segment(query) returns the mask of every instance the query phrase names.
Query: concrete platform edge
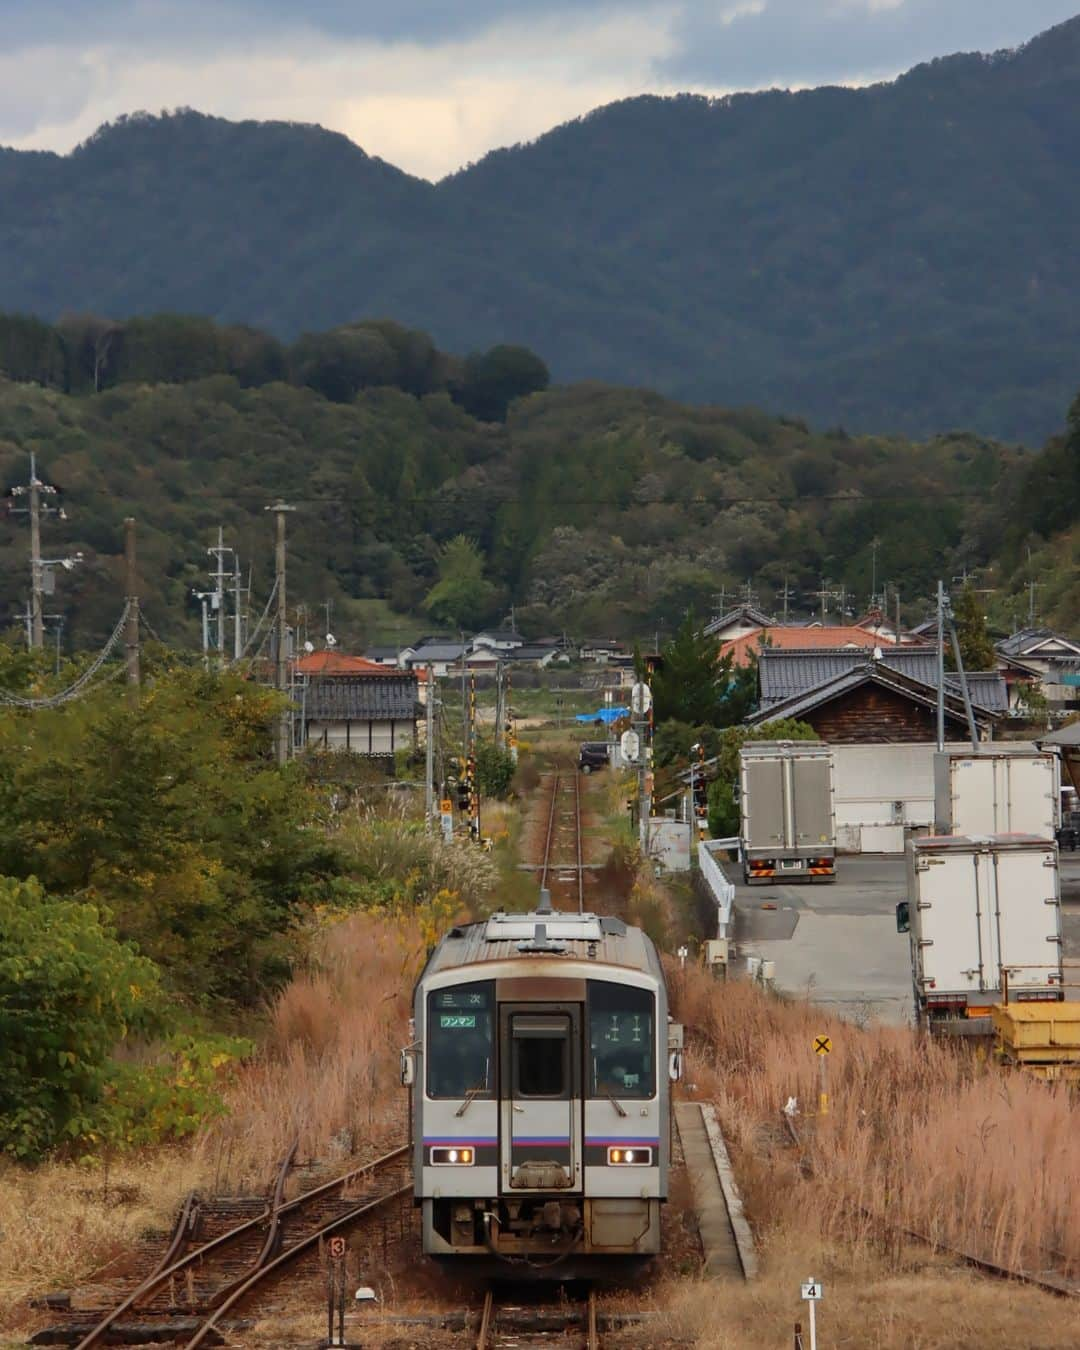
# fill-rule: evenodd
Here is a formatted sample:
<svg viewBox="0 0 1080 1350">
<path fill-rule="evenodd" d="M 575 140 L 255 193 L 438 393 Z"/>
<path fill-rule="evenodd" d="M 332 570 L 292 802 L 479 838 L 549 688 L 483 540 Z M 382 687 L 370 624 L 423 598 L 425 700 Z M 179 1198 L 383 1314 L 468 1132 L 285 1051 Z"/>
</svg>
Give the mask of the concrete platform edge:
<svg viewBox="0 0 1080 1350">
<path fill-rule="evenodd" d="M 745 1278 L 749 1280 L 755 1278 L 758 1272 L 758 1262 L 752 1234 L 745 1215 L 728 1153 L 713 1106 L 700 1104 L 702 1117 L 721 1188 L 723 1193 L 738 1254 Z"/>
</svg>

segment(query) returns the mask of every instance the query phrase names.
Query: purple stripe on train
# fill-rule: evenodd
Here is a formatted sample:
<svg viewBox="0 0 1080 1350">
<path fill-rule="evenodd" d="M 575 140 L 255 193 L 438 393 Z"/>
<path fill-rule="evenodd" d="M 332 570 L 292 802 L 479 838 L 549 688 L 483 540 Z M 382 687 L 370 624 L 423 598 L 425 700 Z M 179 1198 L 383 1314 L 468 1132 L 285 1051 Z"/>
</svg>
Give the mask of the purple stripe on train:
<svg viewBox="0 0 1080 1350">
<path fill-rule="evenodd" d="M 485 1137 L 481 1138 L 465 1137 L 429 1137 L 425 1136 L 422 1143 L 426 1147 L 471 1147 L 475 1148 L 496 1146 L 498 1142 L 497 1137 Z"/>
</svg>

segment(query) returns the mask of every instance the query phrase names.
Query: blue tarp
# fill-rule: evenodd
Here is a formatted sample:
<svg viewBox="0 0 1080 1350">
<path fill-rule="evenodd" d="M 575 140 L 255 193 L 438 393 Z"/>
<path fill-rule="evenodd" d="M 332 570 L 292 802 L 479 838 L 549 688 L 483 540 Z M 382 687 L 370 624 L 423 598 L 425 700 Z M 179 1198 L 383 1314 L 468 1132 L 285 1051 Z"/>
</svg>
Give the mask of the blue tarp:
<svg viewBox="0 0 1080 1350">
<path fill-rule="evenodd" d="M 605 724 L 609 724 L 630 715 L 630 707 L 604 707 L 593 713 L 589 713 L 576 715 L 576 721 L 584 723 L 594 723 L 598 721 Z"/>
</svg>

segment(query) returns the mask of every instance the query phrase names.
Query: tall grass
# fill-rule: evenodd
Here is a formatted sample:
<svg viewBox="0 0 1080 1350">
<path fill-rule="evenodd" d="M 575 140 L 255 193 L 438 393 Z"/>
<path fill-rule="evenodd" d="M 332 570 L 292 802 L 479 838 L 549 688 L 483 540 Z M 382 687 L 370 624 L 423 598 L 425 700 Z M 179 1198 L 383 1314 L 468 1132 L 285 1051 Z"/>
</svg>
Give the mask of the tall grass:
<svg viewBox="0 0 1080 1350">
<path fill-rule="evenodd" d="M 692 1029 L 687 1075 L 699 1094 L 714 1099 L 734 1147 L 752 1221 L 765 1239 L 813 1214 L 824 1235 L 858 1243 L 903 1229 L 1015 1269 L 1080 1271 L 1080 1144 L 1077 1140 L 1080 1112 L 1068 1089 L 1000 1068 L 966 1046 L 954 1047 L 901 1028 L 855 1027 L 803 1002 L 783 1002 L 744 980 L 718 984 L 701 966 L 669 973 L 676 1014 Z M 812 1050 L 813 1037 L 824 1031 L 833 1038 L 829 1060 L 829 1114 L 817 1115 L 818 1061 Z M 779 1111 L 794 1096 L 800 1107 L 797 1128 L 806 1146 L 802 1159 L 791 1147 Z"/>
<path fill-rule="evenodd" d="M 212 1128 L 201 1142 L 203 1156 L 212 1167 L 217 1188 L 265 1185 L 268 1173 L 298 1135 L 300 1158 L 326 1160 L 376 1152 L 402 1141 L 406 1106 L 398 1075 L 398 1050 L 407 1043 L 412 988 L 435 927 L 430 914 L 414 913 L 393 915 L 357 913 L 331 925 L 314 942 L 309 965 L 276 998 L 270 1010 L 268 1036 L 258 1056 L 245 1067 L 231 1096 L 229 1117 Z"/>
</svg>

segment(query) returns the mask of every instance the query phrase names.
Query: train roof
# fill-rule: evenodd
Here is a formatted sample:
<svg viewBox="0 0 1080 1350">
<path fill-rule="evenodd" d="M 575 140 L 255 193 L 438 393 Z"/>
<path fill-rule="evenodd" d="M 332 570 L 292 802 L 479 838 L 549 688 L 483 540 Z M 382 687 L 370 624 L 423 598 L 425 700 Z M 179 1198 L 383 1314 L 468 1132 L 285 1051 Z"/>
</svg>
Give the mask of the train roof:
<svg viewBox="0 0 1080 1350">
<path fill-rule="evenodd" d="M 644 972 L 662 980 L 662 971 L 653 941 L 639 928 L 629 926 L 618 918 L 543 909 L 527 913 L 496 913 L 483 922 L 456 926 L 443 936 L 425 968 L 424 977 L 458 967 L 527 958 L 531 956 L 555 957 L 560 956 Z"/>
</svg>

